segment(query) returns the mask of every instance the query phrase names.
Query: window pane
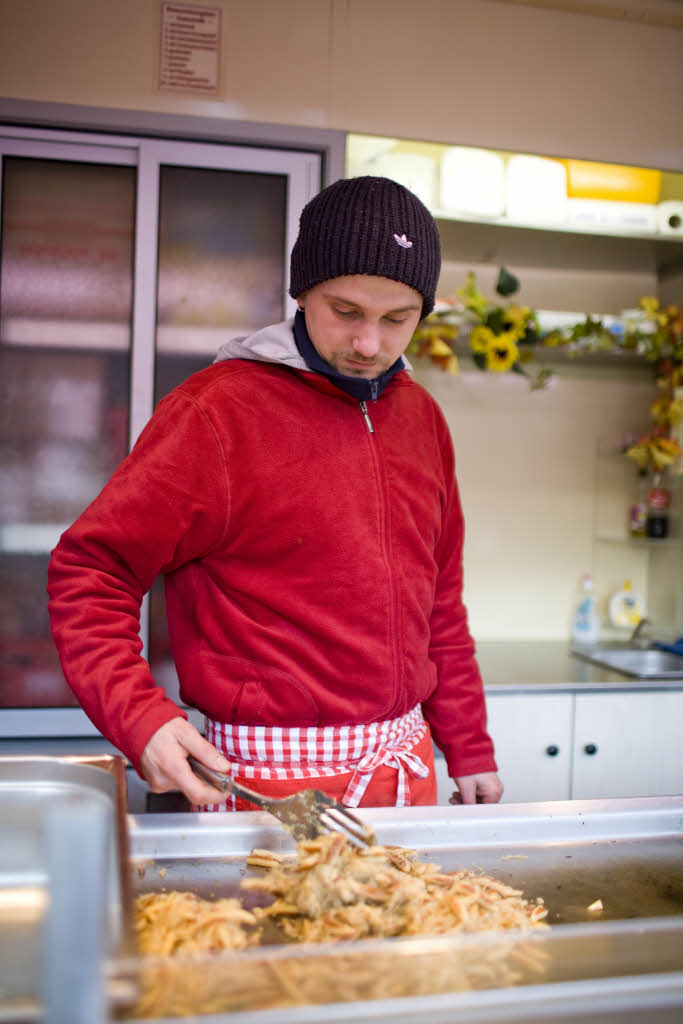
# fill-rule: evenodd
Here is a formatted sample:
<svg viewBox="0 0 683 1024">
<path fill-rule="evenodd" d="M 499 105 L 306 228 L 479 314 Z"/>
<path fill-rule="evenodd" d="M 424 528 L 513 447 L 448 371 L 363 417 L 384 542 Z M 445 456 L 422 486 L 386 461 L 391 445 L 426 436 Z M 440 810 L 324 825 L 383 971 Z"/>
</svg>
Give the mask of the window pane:
<svg viewBox="0 0 683 1024">
<path fill-rule="evenodd" d="M 64 681 L 49 630 L 45 587 L 48 555 L 61 533 L 96 495 L 127 451 L 133 243 L 136 170 L 132 167 L 8 157 L 3 161 L 2 226 L 0 263 L 0 707 L 72 706 L 78 704 Z"/>
<path fill-rule="evenodd" d="M 170 166 L 162 166 L 160 176 L 160 205 L 157 316 L 156 402 L 190 374 L 210 363 L 221 344 L 229 338 L 251 332 L 283 318 L 286 176 L 281 175 Z"/>
<path fill-rule="evenodd" d="M 165 166 L 161 168 L 155 393 L 155 403 L 192 373 L 210 364 L 221 344 L 233 336 L 243 335 L 283 319 L 284 267 L 287 177 L 283 175 Z M 166 624 L 163 582 L 158 578 L 150 594 L 149 660 L 155 678 L 174 699 L 178 699 L 176 675 L 171 655 Z"/>
</svg>

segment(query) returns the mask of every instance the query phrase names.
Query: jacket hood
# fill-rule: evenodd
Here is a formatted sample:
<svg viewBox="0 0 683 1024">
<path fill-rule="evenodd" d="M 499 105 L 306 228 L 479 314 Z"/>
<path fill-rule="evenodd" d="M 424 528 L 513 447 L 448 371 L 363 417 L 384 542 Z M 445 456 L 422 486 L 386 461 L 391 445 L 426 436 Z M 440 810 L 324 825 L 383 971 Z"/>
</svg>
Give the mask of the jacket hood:
<svg viewBox="0 0 683 1024">
<path fill-rule="evenodd" d="M 293 318 L 278 323 L 268 326 L 250 335 L 232 338 L 222 345 L 216 355 L 214 362 L 236 358 L 282 364 L 299 370 L 309 370 L 296 345 L 293 332 Z"/>
<path fill-rule="evenodd" d="M 267 326 L 250 335 L 231 338 L 221 346 L 214 358 L 214 362 L 235 358 L 281 364 L 296 369 L 314 373 L 299 352 L 295 341 L 293 329 L 295 321 L 291 318 L 276 324 Z M 411 371 L 412 367 L 406 358 L 402 356 L 403 369 Z"/>
</svg>

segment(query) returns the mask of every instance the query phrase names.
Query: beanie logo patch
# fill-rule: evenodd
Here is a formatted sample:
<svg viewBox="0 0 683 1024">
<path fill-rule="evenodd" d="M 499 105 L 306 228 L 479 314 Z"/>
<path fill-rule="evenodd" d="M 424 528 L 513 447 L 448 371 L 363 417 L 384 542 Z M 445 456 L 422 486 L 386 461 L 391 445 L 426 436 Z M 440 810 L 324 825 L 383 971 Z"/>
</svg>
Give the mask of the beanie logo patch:
<svg viewBox="0 0 683 1024">
<path fill-rule="evenodd" d="M 397 233 L 393 233 L 393 237 L 396 243 L 403 248 L 409 249 L 413 247 L 413 242 L 407 239 L 407 237 L 405 233 L 399 236 Z"/>
</svg>

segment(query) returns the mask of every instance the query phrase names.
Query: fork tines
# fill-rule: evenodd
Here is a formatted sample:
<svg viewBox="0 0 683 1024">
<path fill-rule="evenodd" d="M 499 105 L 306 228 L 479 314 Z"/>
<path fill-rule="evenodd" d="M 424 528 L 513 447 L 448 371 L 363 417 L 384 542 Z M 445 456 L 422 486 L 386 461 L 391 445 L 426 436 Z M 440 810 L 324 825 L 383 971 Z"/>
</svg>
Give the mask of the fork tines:
<svg viewBox="0 0 683 1024">
<path fill-rule="evenodd" d="M 342 807 L 328 807 L 319 814 L 319 822 L 325 828 L 331 831 L 336 831 L 344 834 L 358 846 L 371 846 L 375 843 L 374 833 L 354 814 Z"/>
</svg>

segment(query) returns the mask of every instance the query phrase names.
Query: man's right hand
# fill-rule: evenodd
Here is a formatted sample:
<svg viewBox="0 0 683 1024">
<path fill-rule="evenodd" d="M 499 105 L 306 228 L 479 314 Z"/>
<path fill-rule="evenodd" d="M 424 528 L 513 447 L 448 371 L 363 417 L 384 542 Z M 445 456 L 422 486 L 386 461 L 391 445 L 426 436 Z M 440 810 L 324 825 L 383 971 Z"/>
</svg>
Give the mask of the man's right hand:
<svg viewBox="0 0 683 1024">
<path fill-rule="evenodd" d="M 141 759 L 142 772 L 152 791 L 157 793 L 180 790 L 192 804 L 199 805 L 220 803 L 225 799 L 224 794 L 198 778 L 190 767 L 186 757 L 191 754 L 210 769 L 227 773 L 229 765 L 225 757 L 199 733 L 197 729 L 183 717 L 176 717 L 163 725 L 153 734 L 144 749 Z"/>
</svg>

